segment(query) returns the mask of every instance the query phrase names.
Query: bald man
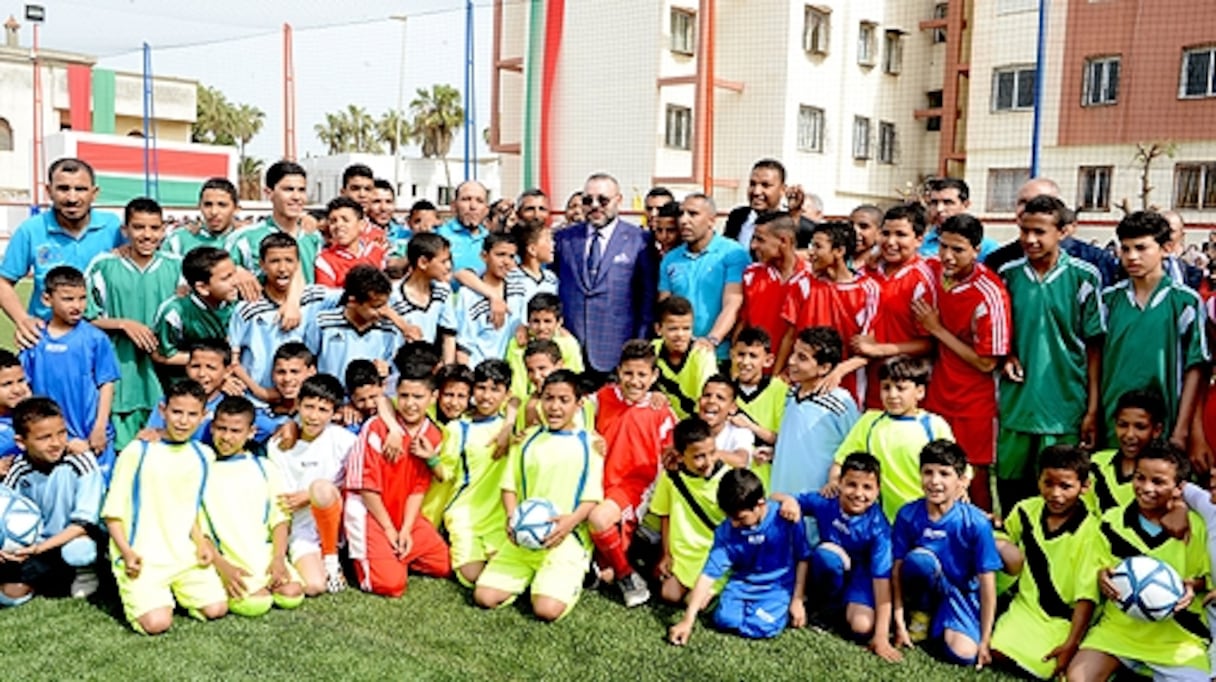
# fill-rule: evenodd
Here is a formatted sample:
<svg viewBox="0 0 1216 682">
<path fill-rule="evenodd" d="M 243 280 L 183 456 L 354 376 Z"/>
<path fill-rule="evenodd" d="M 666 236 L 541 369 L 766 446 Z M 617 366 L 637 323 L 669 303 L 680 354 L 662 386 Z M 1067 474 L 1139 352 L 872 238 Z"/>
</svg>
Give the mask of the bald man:
<svg viewBox="0 0 1216 682">
<path fill-rule="evenodd" d="M 1170 242 L 1165 246 L 1166 256 L 1164 264 L 1165 273 L 1174 281 L 1181 283 L 1197 291 L 1204 278 L 1204 273 L 1202 269 L 1182 261 L 1181 257 L 1185 248 L 1184 222 L 1182 216 L 1175 211 L 1169 210 L 1161 213 L 1170 226 Z"/>
</svg>

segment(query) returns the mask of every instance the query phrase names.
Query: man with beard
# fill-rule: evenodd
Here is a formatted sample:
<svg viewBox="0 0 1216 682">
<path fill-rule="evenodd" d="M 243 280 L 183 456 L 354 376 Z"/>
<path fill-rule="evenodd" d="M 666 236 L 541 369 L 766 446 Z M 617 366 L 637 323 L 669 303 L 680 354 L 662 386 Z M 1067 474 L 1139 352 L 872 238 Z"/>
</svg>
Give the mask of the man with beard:
<svg viewBox="0 0 1216 682">
<path fill-rule="evenodd" d="M 723 234 L 749 249 L 755 226 L 756 217 L 762 213 L 780 211 L 782 199 L 788 196 L 789 212 L 799 225 L 796 234 L 796 248 L 803 251 L 809 247 L 814 223 L 800 215 L 805 197 L 800 187 L 787 188 L 785 181 L 786 176 L 783 164 L 775 159 L 761 159 L 754 164 L 748 182 L 748 205 L 735 208 L 728 215 Z"/>
</svg>

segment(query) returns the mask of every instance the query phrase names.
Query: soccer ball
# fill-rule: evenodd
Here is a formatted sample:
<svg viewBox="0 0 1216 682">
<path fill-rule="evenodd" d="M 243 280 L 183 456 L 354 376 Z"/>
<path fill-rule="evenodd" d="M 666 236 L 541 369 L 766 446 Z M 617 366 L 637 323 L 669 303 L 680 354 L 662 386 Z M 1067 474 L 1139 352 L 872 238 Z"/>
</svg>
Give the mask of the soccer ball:
<svg viewBox="0 0 1216 682">
<path fill-rule="evenodd" d="M 539 498 L 530 498 L 518 504 L 512 517 L 511 524 L 517 544 L 522 547 L 535 550 L 541 549 L 546 538 L 552 531 L 556 524 L 552 519 L 558 516 L 557 510 L 552 503 L 547 500 Z"/>
<path fill-rule="evenodd" d="M 1184 587 L 1181 577 L 1171 566 L 1155 558 L 1147 556 L 1133 556 L 1122 561 L 1113 571 L 1110 578 L 1118 592 L 1117 604 L 1124 612 L 1135 618 L 1150 622 L 1162 620 L 1172 616 L 1175 607 L 1184 595 Z"/>
<path fill-rule="evenodd" d="M 0 551 L 11 552 L 34 544 L 39 540 L 42 530 L 41 514 L 36 504 L 9 487 L 0 486 Z"/>
</svg>

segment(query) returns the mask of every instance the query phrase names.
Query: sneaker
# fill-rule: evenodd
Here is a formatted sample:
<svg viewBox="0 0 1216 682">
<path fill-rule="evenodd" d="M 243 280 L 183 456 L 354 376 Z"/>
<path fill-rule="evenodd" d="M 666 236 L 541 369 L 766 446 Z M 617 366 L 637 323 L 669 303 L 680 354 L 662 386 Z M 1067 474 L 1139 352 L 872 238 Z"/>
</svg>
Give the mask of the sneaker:
<svg viewBox="0 0 1216 682">
<path fill-rule="evenodd" d="M 928 637 L 929 633 L 930 617 L 927 612 L 919 611 L 911 611 L 908 622 L 908 634 L 912 642 L 918 644 L 924 642 Z"/>
<path fill-rule="evenodd" d="M 337 593 L 343 591 L 348 586 L 336 555 L 328 555 L 323 557 L 323 561 L 326 573 L 326 588 L 329 593 Z"/>
<path fill-rule="evenodd" d="M 98 590 L 100 583 L 99 579 L 94 569 L 90 568 L 81 568 L 76 571 L 76 574 L 70 587 L 70 596 L 73 598 L 82 599 L 90 597 Z"/>
<path fill-rule="evenodd" d="M 583 589 L 587 591 L 596 590 L 601 584 L 601 570 L 597 562 L 593 560 L 590 565 L 590 567 L 584 577 L 583 585 Z"/>
<path fill-rule="evenodd" d="M 617 582 L 621 588 L 625 606 L 629 608 L 639 606 L 649 601 L 651 594 L 645 581 L 637 572 L 633 572 L 621 577 Z"/>
</svg>

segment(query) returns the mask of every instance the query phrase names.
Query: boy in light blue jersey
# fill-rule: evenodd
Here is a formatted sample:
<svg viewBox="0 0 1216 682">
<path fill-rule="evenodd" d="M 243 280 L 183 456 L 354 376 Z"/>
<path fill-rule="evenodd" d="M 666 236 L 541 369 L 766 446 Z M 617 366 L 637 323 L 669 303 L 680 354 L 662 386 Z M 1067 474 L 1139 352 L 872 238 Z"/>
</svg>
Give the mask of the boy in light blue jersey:
<svg viewBox="0 0 1216 682">
<path fill-rule="evenodd" d="M 389 298 L 391 293 L 391 282 L 384 273 L 371 266 L 361 265 L 352 269 L 347 276 L 341 300 L 342 308 L 320 312 L 303 342 L 317 357 L 317 368 L 320 373 L 342 376 L 350 359 L 371 359 L 385 377 L 390 373 L 390 364 L 403 339 L 400 331 L 390 320 Z"/>
<path fill-rule="evenodd" d="M 431 233 L 420 233 L 409 241 L 406 252 L 410 268 L 408 276 L 393 290 L 390 303 L 396 313 L 409 325 L 416 328 L 416 337 L 435 344 L 441 349 L 444 363 L 455 361 L 457 325 L 454 309 L 455 299 L 449 281 L 452 268 L 451 247 L 444 237 Z"/>
<path fill-rule="evenodd" d="M 475 366 L 485 359 L 500 359 L 505 356 L 508 344 L 521 320 L 526 302 L 523 288 L 517 289 L 506 279 L 515 266 L 516 246 L 509 235 L 491 232 L 483 243 L 482 258 L 485 264 L 485 270 L 481 281 L 490 290 L 503 292 L 502 296 L 507 305 L 507 321 L 502 325 L 497 327 L 492 323 L 491 300 L 468 287 L 461 290 L 456 305 L 455 315 L 457 322 L 457 345 L 467 356 L 469 365 Z"/>
<path fill-rule="evenodd" d="M 527 305 L 539 293 L 557 295 L 559 284 L 556 274 L 548 269 L 554 259 L 554 243 L 551 229 L 546 223 L 538 221 L 524 221 L 514 226 L 510 232 L 515 242 L 519 265 L 508 273 L 506 279 L 508 289 L 522 291 L 518 300 Z M 526 319 L 526 311 L 522 310 L 513 313 L 516 317 Z"/>
</svg>

